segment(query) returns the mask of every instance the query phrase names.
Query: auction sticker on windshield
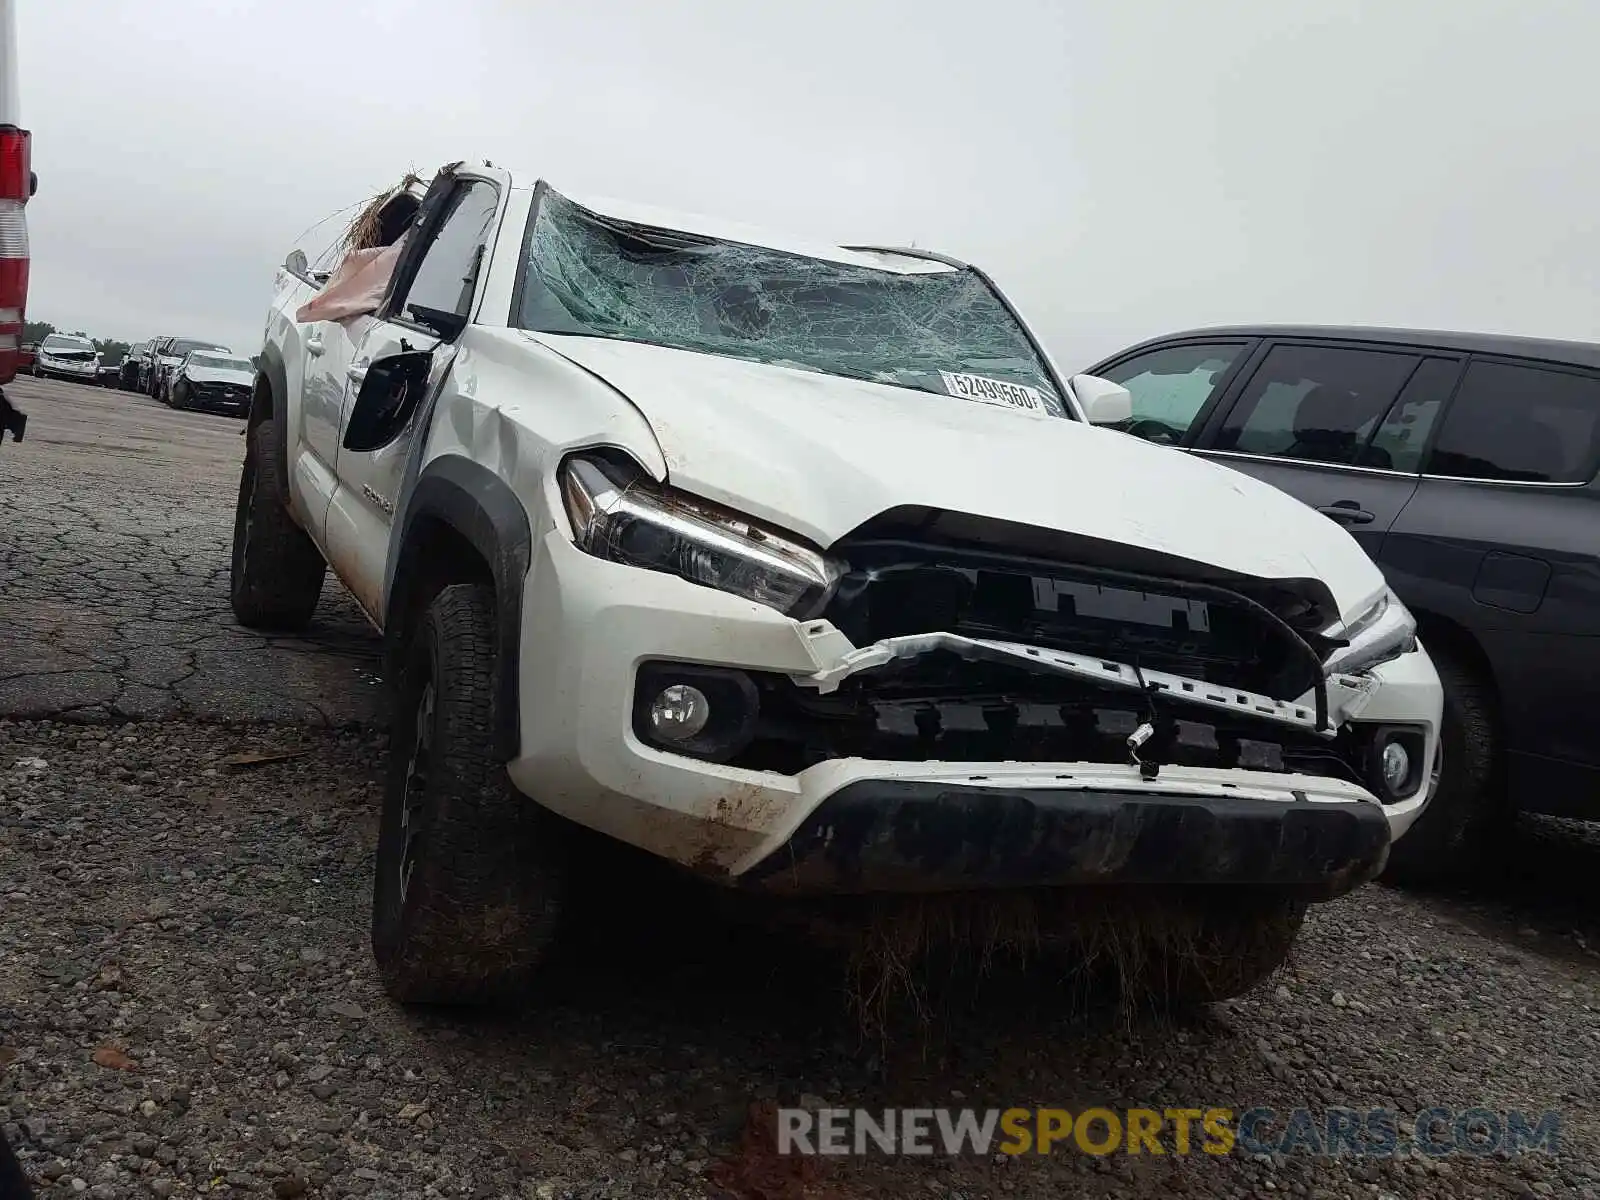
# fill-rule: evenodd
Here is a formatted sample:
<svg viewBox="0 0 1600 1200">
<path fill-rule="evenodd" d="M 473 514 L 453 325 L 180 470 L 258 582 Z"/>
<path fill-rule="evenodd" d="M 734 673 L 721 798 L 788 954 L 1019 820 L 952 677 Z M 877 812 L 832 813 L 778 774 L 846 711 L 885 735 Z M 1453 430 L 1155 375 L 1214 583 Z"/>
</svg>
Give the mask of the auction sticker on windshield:
<svg viewBox="0 0 1600 1200">
<path fill-rule="evenodd" d="M 948 394 L 954 397 L 1015 408 L 1042 417 L 1050 415 L 1044 396 L 1040 391 L 1032 387 L 975 375 L 941 371 L 941 376 Z"/>
</svg>

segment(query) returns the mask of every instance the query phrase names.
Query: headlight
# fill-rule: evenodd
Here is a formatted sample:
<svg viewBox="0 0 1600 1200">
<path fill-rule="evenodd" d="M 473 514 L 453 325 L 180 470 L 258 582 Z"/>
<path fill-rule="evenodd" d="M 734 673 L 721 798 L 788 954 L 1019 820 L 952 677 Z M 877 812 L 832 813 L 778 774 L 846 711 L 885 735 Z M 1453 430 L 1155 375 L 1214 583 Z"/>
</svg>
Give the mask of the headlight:
<svg viewBox="0 0 1600 1200">
<path fill-rule="evenodd" d="M 1416 649 L 1416 621 L 1392 590 L 1387 590 L 1373 605 L 1341 629 L 1336 627 L 1327 631 L 1326 635 L 1343 639 L 1347 644 L 1333 651 L 1324 662 L 1326 674 L 1355 673 L 1366 670 Z"/>
<path fill-rule="evenodd" d="M 571 457 L 562 464 L 559 483 L 577 547 L 602 559 L 676 575 L 690 582 L 736 594 L 799 618 L 814 615 L 826 602 L 843 571 L 842 566 L 804 544 L 709 503 L 671 491 L 598 457 Z"/>
</svg>

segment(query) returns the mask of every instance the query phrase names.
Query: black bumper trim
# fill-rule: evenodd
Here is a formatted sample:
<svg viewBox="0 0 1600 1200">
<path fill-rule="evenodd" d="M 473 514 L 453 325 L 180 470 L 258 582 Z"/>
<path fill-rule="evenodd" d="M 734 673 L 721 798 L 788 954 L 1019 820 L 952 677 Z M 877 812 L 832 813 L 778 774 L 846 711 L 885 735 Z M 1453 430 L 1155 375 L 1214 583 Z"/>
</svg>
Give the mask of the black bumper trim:
<svg viewBox="0 0 1600 1200">
<path fill-rule="evenodd" d="M 1308 900 L 1330 900 L 1377 876 L 1387 859 L 1391 833 L 1382 808 L 1372 802 L 1277 801 L 1246 797 L 1181 797 L 1152 792 L 1001 788 L 911 780 L 866 780 L 847 785 L 824 802 L 783 846 L 740 877 L 741 886 L 794 895 L 881 892 L 924 892 L 1091 885 L 1205 886 L 1242 885 L 1274 889 Z"/>
</svg>

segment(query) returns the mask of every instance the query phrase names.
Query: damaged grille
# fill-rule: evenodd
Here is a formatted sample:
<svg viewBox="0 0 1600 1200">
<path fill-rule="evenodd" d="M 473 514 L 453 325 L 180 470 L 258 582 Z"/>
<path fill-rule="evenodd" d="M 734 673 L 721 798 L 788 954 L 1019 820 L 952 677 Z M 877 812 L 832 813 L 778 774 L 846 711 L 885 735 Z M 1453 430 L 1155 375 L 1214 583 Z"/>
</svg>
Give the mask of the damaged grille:
<svg viewBox="0 0 1600 1200">
<path fill-rule="evenodd" d="M 893 636 L 938 631 L 1003 640 L 1086 655 L 1289 701 L 1321 685 L 1321 660 L 1306 638 L 1257 602 L 1223 587 L 973 549 L 957 549 L 896 540 L 867 540 L 835 547 L 851 565 L 824 614 L 858 647 Z"/>
<path fill-rule="evenodd" d="M 844 680 L 836 691 L 824 694 L 781 675 L 754 674 L 759 713 L 752 740 L 730 761 L 732 765 L 792 774 L 820 762 L 847 757 L 902 761 L 1002 762 L 1006 761 L 1131 763 L 1128 736 L 1147 721 L 1157 732 L 1139 751 L 1146 760 L 1168 765 L 1299 773 L 1360 782 L 1359 757 L 1343 737 L 1332 740 L 1280 722 L 1187 706 L 1157 697 L 1153 710 L 1145 694 L 1007 666 L 964 660 L 943 651 L 864 672 Z"/>
<path fill-rule="evenodd" d="M 249 397 L 252 389 L 250 385 L 242 384 L 197 382 L 190 385 L 197 398 L 209 400 L 243 400 Z"/>
</svg>

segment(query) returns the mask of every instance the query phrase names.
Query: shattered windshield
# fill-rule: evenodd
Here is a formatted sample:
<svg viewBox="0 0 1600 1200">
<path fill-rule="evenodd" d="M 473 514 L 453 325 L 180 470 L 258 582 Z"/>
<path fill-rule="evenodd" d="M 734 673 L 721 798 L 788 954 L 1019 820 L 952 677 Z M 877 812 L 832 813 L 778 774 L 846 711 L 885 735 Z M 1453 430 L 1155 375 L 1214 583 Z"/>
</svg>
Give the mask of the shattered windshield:
<svg viewBox="0 0 1600 1200">
<path fill-rule="evenodd" d="M 919 389 L 1056 416 L 1066 415 L 1061 399 L 1025 332 L 987 283 L 971 269 L 947 269 L 904 274 L 615 220 L 591 212 L 548 190 L 540 202 L 528 253 L 518 324 L 532 331 L 623 339 Z"/>
<path fill-rule="evenodd" d="M 163 353 L 170 357 L 182 357 L 193 351 L 200 350 L 218 351 L 224 354 L 228 353 L 227 348 L 216 344 L 186 339 L 176 339 Z"/>
<path fill-rule="evenodd" d="M 93 353 L 93 345 L 89 340 L 63 335 L 48 335 L 42 343 L 41 348 L 54 353 L 69 352 Z"/>
</svg>

